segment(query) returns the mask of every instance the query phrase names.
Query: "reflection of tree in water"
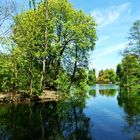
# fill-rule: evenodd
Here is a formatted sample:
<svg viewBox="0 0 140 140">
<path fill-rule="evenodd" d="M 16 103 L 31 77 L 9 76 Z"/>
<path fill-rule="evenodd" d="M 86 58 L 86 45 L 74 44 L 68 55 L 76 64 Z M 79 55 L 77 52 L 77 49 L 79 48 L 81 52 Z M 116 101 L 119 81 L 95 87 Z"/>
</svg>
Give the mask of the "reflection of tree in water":
<svg viewBox="0 0 140 140">
<path fill-rule="evenodd" d="M 129 93 L 121 92 L 120 94 L 119 92 L 118 99 L 118 103 L 120 107 L 124 107 L 123 108 L 126 113 L 125 119 L 127 123 L 125 127 L 124 128 L 125 131 L 131 133 L 133 133 L 134 137 L 134 139 L 139 140 L 140 140 L 140 94 L 136 93 Z"/>
<path fill-rule="evenodd" d="M 0 140 L 6 140 L 10 139 L 11 136 L 5 125 L 0 125 Z"/>
<path fill-rule="evenodd" d="M 90 119 L 86 117 L 84 113 L 83 114 L 84 101 L 82 100 L 78 102 L 72 101 L 71 101 L 56 103 L 52 102 L 48 103 L 39 103 L 28 105 L 30 104 L 23 104 L 17 105 L 13 104 L 9 105 L 4 105 L 0 107 L 0 136 L 1 140 L 33 140 L 62 140 L 66 139 L 71 140 L 75 139 L 76 140 L 88 140 L 92 139 L 89 131 L 89 127 Z"/>
<path fill-rule="evenodd" d="M 94 96 L 92 97 L 96 97 L 96 90 L 95 89 L 91 89 L 90 91 L 89 89 L 89 95 Z"/>
<path fill-rule="evenodd" d="M 92 139 L 89 131 L 90 119 L 88 117 L 87 118 L 83 112 L 83 107 L 79 106 L 75 105 L 77 104 L 72 104 L 72 106 L 69 104 L 63 106 L 63 107 L 65 106 L 65 109 L 67 105 L 67 109 L 65 113 L 66 114 L 59 114 L 61 115 L 60 118 L 62 120 L 58 121 L 60 122 L 61 130 L 65 139 L 71 140 L 75 139 L 76 140 L 90 140 Z M 64 110 L 64 108 L 61 109 Z"/>
<path fill-rule="evenodd" d="M 102 95 L 114 97 L 116 94 L 116 90 L 114 89 L 110 89 L 106 90 L 108 89 L 105 90 L 101 89 L 103 90 L 99 90 L 99 93 Z"/>
</svg>

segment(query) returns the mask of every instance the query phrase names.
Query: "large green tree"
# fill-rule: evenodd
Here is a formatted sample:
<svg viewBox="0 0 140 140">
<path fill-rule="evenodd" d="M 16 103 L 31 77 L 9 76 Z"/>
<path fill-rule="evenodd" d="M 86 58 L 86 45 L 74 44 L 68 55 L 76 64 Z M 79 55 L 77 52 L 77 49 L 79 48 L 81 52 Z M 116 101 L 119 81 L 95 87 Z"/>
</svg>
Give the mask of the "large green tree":
<svg viewBox="0 0 140 140">
<path fill-rule="evenodd" d="M 130 54 L 128 55 L 127 55 L 123 58 L 122 62 L 121 73 L 117 73 L 118 76 L 120 81 L 120 85 L 128 90 L 133 89 L 131 88 L 137 87 L 137 86 L 139 82 L 140 73 L 139 71 L 140 67 L 139 62 L 136 56 L 131 54 Z"/>
<path fill-rule="evenodd" d="M 59 84 L 63 81 L 65 76 L 67 77 L 68 81 L 67 83 L 71 85 L 75 82 L 76 72 L 85 71 L 88 65 L 88 52 L 94 49 L 96 38 L 96 26 L 95 22 L 92 17 L 88 16 L 84 13 L 82 11 L 76 10 L 73 7 L 67 0 L 44 0 L 38 5 L 34 4 L 35 6 L 32 10 L 32 8 L 18 15 L 14 19 L 14 25 L 12 26 L 13 32 L 12 38 L 13 42 L 13 46 L 10 53 L 9 52 L 8 56 L 13 58 L 10 60 L 15 67 L 13 73 L 14 78 L 16 82 L 15 86 L 17 90 L 27 90 L 30 94 L 37 93 L 42 90 L 46 87 L 53 88 L 57 88 Z"/>
<path fill-rule="evenodd" d="M 123 53 L 123 57 L 121 66 L 119 69 L 119 66 L 118 64 L 117 71 L 117 76 L 119 79 L 121 87 L 123 87 L 129 91 L 133 89 L 139 89 L 140 77 L 140 20 L 136 20 L 138 21 L 135 21 L 130 29 L 129 38 L 129 48 L 126 48 Z M 121 68 L 121 71 L 120 69 Z"/>
</svg>

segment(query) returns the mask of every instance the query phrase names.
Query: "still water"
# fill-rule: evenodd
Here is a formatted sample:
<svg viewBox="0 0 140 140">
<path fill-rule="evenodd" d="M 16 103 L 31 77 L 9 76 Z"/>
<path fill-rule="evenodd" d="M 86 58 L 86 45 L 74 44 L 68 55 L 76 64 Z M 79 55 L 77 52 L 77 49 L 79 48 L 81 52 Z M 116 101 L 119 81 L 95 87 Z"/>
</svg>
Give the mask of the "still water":
<svg viewBox="0 0 140 140">
<path fill-rule="evenodd" d="M 120 93 L 118 87 L 114 85 L 97 85 L 93 87 L 90 87 L 88 94 L 88 98 L 82 94 L 80 96 L 75 94 L 73 100 L 68 100 L 61 102 L 57 103 L 53 102 L 45 103 L 23 104 L 0 104 L 0 140 L 140 140 L 140 93 L 136 92 L 130 93 Z"/>
</svg>

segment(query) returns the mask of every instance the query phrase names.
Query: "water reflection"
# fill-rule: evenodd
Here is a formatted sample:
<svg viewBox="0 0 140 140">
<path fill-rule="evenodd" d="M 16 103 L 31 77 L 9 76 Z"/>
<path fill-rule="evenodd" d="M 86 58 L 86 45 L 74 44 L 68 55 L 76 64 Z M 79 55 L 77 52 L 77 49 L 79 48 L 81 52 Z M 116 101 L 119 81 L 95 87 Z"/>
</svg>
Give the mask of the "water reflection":
<svg viewBox="0 0 140 140">
<path fill-rule="evenodd" d="M 76 140 L 92 140 L 89 129 L 90 122 L 90 118 L 86 117 L 87 116 L 83 113 L 83 109 L 84 105 L 83 106 L 84 99 L 82 103 L 82 104 L 70 100 L 70 101 L 56 103 L 54 102 L 45 103 L 27 104 L 20 104 L 4 105 L 0 106 L 0 140 L 32 140 L 65 140 L 63 139 L 71 140 L 75 139 Z"/>
<path fill-rule="evenodd" d="M 89 95 L 96 97 L 96 90 L 92 89 L 90 90 L 89 91 Z"/>
<path fill-rule="evenodd" d="M 124 90 L 119 93 L 119 89 L 117 86 L 109 85 L 97 85 L 90 89 L 89 94 L 91 98 L 87 101 L 87 107 L 89 107 L 85 109 L 86 114 L 93 120 L 91 123 L 94 124 L 92 130 L 94 130 L 94 135 L 95 139 L 100 139 L 104 140 L 108 139 L 121 140 L 140 140 L 140 93 L 136 92 L 136 91 L 132 93 L 126 93 Z"/>
<path fill-rule="evenodd" d="M 96 93 L 99 93 L 100 95 L 110 97 L 108 96 L 114 97 L 116 94 L 116 90 L 115 89 L 103 90 L 99 90 L 97 91 L 93 89 L 92 89 L 90 90 L 89 91 L 89 95 L 94 96 L 92 97 L 96 97 Z"/>
<path fill-rule="evenodd" d="M 78 107 L 76 102 L 76 104 L 74 103 L 71 104 L 70 102 L 66 104 L 63 102 L 61 105 L 61 110 L 59 114 L 60 121 L 59 121 L 61 126 L 60 128 L 65 139 L 72 140 L 74 139 L 79 140 L 91 140 L 92 138 L 90 134 L 89 126 L 90 124 L 90 118 L 86 117 L 86 116 L 83 112 L 83 106 L 79 106 L 78 104 Z M 64 112 L 65 109 L 65 113 L 61 113 Z"/>
<path fill-rule="evenodd" d="M 99 90 L 99 93 L 103 96 L 109 96 L 114 97 L 116 94 L 116 90 L 114 89 L 110 89 L 108 90 Z"/>
<path fill-rule="evenodd" d="M 118 96 L 118 103 L 120 107 L 123 107 L 124 111 L 130 116 L 134 116 L 140 114 L 140 94 L 137 92 L 134 93 L 120 92 Z"/>
<path fill-rule="evenodd" d="M 124 130 L 130 133 L 134 133 L 133 134 L 135 140 L 140 140 L 140 95 L 137 91 L 132 93 L 128 93 L 123 91 L 124 92 L 120 92 L 118 96 L 118 103 L 120 107 L 122 107 L 125 113 L 125 119 L 127 123 L 124 128 Z"/>
<path fill-rule="evenodd" d="M 109 98 L 109 96 L 113 97 L 117 94 L 116 93 L 119 89 L 119 87 L 115 85 L 111 84 L 97 84 L 89 90 L 89 95 L 91 95 L 95 97 L 96 97 L 96 94 L 101 94 L 103 96 L 108 96 Z"/>
<path fill-rule="evenodd" d="M 10 104 L 0 105 L 0 140 L 95 140 L 93 139 L 100 140 L 140 140 L 140 95 L 138 92 L 134 93 L 119 92 L 118 87 L 111 85 L 97 85 L 89 90 L 89 97 L 87 100 L 87 94 L 83 93 L 75 93 L 72 99 L 55 102 L 44 103 L 26 104 Z"/>
</svg>

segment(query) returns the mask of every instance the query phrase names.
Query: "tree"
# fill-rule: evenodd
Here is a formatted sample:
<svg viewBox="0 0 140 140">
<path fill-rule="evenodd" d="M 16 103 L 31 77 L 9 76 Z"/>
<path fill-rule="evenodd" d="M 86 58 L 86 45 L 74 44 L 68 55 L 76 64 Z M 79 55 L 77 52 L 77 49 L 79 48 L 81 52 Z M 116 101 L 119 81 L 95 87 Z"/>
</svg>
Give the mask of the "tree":
<svg viewBox="0 0 140 140">
<path fill-rule="evenodd" d="M 93 85 L 97 82 L 96 81 L 95 69 L 91 70 L 89 70 L 88 75 L 88 83 L 89 85 Z"/>
<path fill-rule="evenodd" d="M 132 27 L 131 27 L 129 35 L 129 39 L 130 43 L 129 42 L 130 47 L 124 50 L 123 55 L 121 72 L 120 83 L 121 86 L 129 91 L 135 89 L 139 89 L 139 85 L 140 73 L 139 68 L 140 70 L 140 20 L 138 20 L 134 22 Z"/>
<path fill-rule="evenodd" d="M 5 0 L 5 1 L 0 0 L 0 44 L 1 42 L 3 38 L 3 37 L 8 36 L 6 35 L 10 32 L 8 31 L 12 31 L 10 29 L 11 23 L 10 25 L 10 19 L 11 21 L 13 14 L 14 16 L 15 9 L 15 5 L 14 1 L 10 0 L 9 1 Z M 9 21 L 6 25 L 5 26 L 6 21 Z"/>
<path fill-rule="evenodd" d="M 46 15 L 44 12 L 45 8 L 46 10 L 46 5 L 42 4 L 38 7 L 38 9 L 34 11 L 30 10 L 30 11 L 17 17 L 18 21 L 15 22 L 16 32 L 14 32 L 14 37 L 23 38 L 25 38 L 21 40 L 21 39 L 14 40 L 19 44 L 26 44 L 23 42 L 28 42 L 30 37 L 31 38 L 37 42 L 35 46 L 36 50 L 40 53 L 40 59 L 43 63 L 43 70 L 45 74 L 45 66 L 48 71 L 54 71 L 52 70 L 53 68 L 55 72 L 54 72 L 53 79 L 56 80 L 60 74 L 60 71 L 62 68 L 68 70 L 67 68 L 67 64 L 70 63 L 71 69 L 74 69 L 71 71 L 67 71 L 70 72 L 72 76 L 71 80 L 75 74 L 76 67 L 84 66 L 81 64 L 85 61 L 81 61 L 81 58 L 85 58 L 87 61 L 87 53 L 89 50 L 94 48 L 95 42 L 96 40 L 95 23 L 92 19 L 92 18 L 84 14 L 83 12 L 74 10 L 70 3 L 67 1 L 62 0 L 60 1 L 49 0 L 48 3 L 48 11 L 49 19 L 46 24 Z M 36 38 L 36 31 L 34 31 L 35 33 L 34 34 L 30 31 L 28 29 L 29 26 L 33 32 L 33 25 L 34 26 L 38 26 L 34 28 L 34 29 L 38 29 L 37 36 Z M 31 32 L 31 34 L 29 33 L 29 38 L 23 34 L 24 32 Z M 69 62 L 67 62 L 62 64 L 60 64 L 66 60 L 67 58 Z M 43 79 L 40 81 L 43 81 L 44 74 L 43 74 L 41 79 Z M 25 27 L 25 20 L 27 24 Z M 23 29 L 24 31 L 20 30 Z M 27 21 L 30 20 L 30 22 Z M 35 17 L 37 18 L 32 18 Z M 39 24 L 42 23 L 41 25 Z M 39 36 L 40 33 L 40 38 Z M 30 43 L 31 45 L 31 40 Z M 45 46 L 47 45 L 48 47 Z M 75 61 L 72 60 L 74 59 Z M 46 63 L 47 65 L 44 64 Z M 46 76 L 47 78 L 47 73 Z"/>
<path fill-rule="evenodd" d="M 44 37 L 45 35 L 44 47 L 43 51 L 46 52 L 48 48 L 48 22 L 49 18 L 48 9 L 48 0 L 45 0 L 44 3 L 44 4 L 46 8 L 45 12 L 46 10 L 45 17 L 46 25 L 45 32 Z M 42 62 L 42 72 L 40 84 L 40 89 L 42 92 L 45 88 L 45 81 L 46 67 L 46 58 L 45 54 L 44 54 Z M 36 1 L 32 2 L 35 3 L 35 2 Z"/>
<path fill-rule="evenodd" d="M 114 84 L 116 81 L 116 75 L 114 70 L 113 69 L 109 69 L 108 72 L 108 78 L 110 82 Z"/>
<path fill-rule="evenodd" d="M 36 8 L 36 0 L 29 0 L 29 6 L 31 9 L 33 5 L 34 11 Z"/>
<path fill-rule="evenodd" d="M 97 81 L 97 83 L 105 84 L 112 83 L 114 84 L 116 81 L 116 75 L 113 69 L 108 69 L 104 70 L 100 70 L 99 72 L 99 75 Z"/>
<path fill-rule="evenodd" d="M 75 78 L 77 77 L 77 73 L 80 73 L 84 75 L 86 80 L 83 80 L 82 75 L 81 77 L 84 82 L 80 85 L 85 85 L 87 79 L 86 71 L 88 64 L 88 52 L 94 49 L 95 44 L 96 40 L 96 24 L 92 17 L 88 16 L 81 11 L 75 10 L 70 3 L 66 0 L 50 0 L 48 1 L 44 0 L 38 5 L 33 9 L 31 8 L 24 12 L 14 17 L 14 23 L 12 27 L 13 33 L 11 37 L 13 42 L 12 51 L 6 56 L 12 59 L 12 66 L 14 63 L 15 68 L 13 76 L 16 82 L 16 90 L 21 91 L 26 91 L 31 94 L 36 93 L 40 93 L 46 87 L 50 88 L 57 89 L 59 84 L 67 77 L 67 83 L 71 85 L 76 83 Z M 24 83 L 22 83 L 22 79 L 24 79 Z M 5 68 L 9 70 L 11 68 Z M 80 80 L 80 77 L 76 80 Z"/>
<path fill-rule="evenodd" d="M 121 81 L 121 85 L 129 91 L 131 89 L 135 87 L 136 87 L 139 82 L 140 73 L 139 71 L 140 67 L 137 57 L 135 55 L 131 55 L 131 54 L 123 58 L 122 63 L 122 69 L 121 76 L 122 74 Z"/>
<path fill-rule="evenodd" d="M 117 65 L 116 72 L 116 80 L 119 84 L 121 82 L 122 76 L 122 64 L 121 63 Z"/>
<path fill-rule="evenodd" d="M 131 52 L 129 53 L 134 53 L 136 55 L 140 58 L 140 20 L 138 20 L 134 22 L 133 25 L 130 30 L 129 37 L 130 42 L 129 45 L 131 46 L 130 50 Z"/>
</svg>

